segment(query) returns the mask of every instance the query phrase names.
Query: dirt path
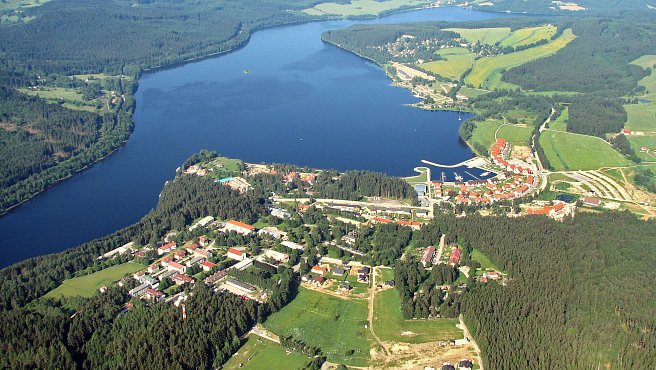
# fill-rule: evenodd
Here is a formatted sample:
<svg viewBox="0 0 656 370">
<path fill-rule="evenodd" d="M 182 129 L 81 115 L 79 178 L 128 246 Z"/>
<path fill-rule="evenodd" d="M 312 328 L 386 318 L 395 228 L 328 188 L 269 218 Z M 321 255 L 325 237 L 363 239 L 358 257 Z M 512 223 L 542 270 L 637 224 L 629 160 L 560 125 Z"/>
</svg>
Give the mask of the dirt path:
<svg viewBox="0 0 656 370">
<path fill-rule="evenodd" d="M 378 267 L 373 266 L 372 271 L 372 283 L 370 289 L 369 299 L 368 306 L 368 314 L 369 328 L 371 332 L 372 336 L 376 341 L 382 348 L 385 355 L 388 355 L 388 349 L 384 343 L 380 339 L 376 334 L 374 330 L 374 313 L 375 297 L 377 289 L 376 288 L 376 279 L 378 271 Z"/>
<path fill-rule="evenodd" d="M 477 357 L 477 360 L 479 367 L 480 370 L 484 370 L 481 353 L 480 349 L 474 339 L 471 335 L 464 321 L 463 316 L 461 313 L 459 316 L 460 327 L 463 331 L 464 337 L 468 339 L 470 343 L 469 344 L 473 347 Z"/>
</svg>

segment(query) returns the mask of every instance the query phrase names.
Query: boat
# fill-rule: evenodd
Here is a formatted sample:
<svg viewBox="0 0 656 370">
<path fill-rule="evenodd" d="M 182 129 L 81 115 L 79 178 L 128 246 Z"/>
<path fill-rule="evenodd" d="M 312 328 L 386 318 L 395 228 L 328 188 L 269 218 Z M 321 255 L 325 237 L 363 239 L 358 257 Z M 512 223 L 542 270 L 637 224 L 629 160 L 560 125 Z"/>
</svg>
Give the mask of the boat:
<svg viewBox="0 0 656 370">
<path fill-rule="evenodd" d="M 246 69 L 242 72 L 245 74 L 249 74 L 251 72 L 247 69 Z"/>
<path fill-rule="evenodd" d="M 456 180 L 457 181 L 461 182 L 463 181 L 463 177 L 457 173 L 455 172 L 454 171 L 454 176 Z"/>
<path fill-rule="evenodd" d="M 480 176 L 482 177 L 487 176 L 491 173 L 488 171 L 481 173 L 481 174 Z"/>
</svg>

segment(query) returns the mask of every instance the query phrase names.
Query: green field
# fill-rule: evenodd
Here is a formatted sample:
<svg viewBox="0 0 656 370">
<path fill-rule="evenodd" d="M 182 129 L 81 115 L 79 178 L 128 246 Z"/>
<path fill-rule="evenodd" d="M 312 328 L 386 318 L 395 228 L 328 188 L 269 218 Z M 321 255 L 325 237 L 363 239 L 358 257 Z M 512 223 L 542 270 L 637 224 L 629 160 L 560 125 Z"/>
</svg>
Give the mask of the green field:
<svg viewBox="0 0 656 370">
<path fill-rule="evenodd" d="M 500 27 L 498 28 L 482 28 L 476 29 L 458 28 L 454 28 L 444 29 L 447 31 L 452 31 L 458 33 L 470 43 L 478 43 L 492 45 L 502 40 L 508 36 L 511 32 L 511 27 Z"/>
<path fill-rule="evenodd" d="M 471 65 L 474 59 L 474 54 L 465 48 L 456 47 L 458 48 L 448 48 L 439 50 L 436 54 L 440 55 L 446 59 L 420 64 L 419 67 L 425 70 L 439 75 L 452 80 L 459 80 L 463 74 Z"/>
<path fill-rule="evenodd" d="M 421 171 L 418 175 L 404 178 L 406 182 L 410 183 L 411 184 L 424 183 L 429 180 L 428 179 L 428 168 L 426 167 L 417 167 L 418 170 Z"/>
<path fill-rule="evenodd" d="M 425 319 L 405 320 L 402 315 L 401 308 L 401 301 L 397 289 L 388 289 L 376 293 L 374 317 L 374 330 L 377 335 L 382 341 L 412 343 L 424 343 L 434 341 L 457 339 L 463 337 L 462 333 L 456 326 L 458 319 L 443 319 L 429 320 Z"/>
<path fill-rule="evenodd" d="M 289 352 L 280 345 L 271 341 L 252 335 L 250 335 L 237 353 L 233 355 L 223 367 L 223 369 L 249 369 L 256 370 L 279 369 L 303 369 L 310 359 L 298 352 Z"/>
<path fill-rule="evenodd" d="M 466 82 L 476 87 L 480 87 L 488 89 L 492 89 L 501 87 L 514 86 L 501 81 L 501 76 L 503 71 L 526 63 L 533 60 L 551 55 L 564 47 L 576 37 L 569 28 L 563 32 L 559 38 L 544 45 L 539 46 L 513 53 L 478 59 L 472 72 L 466 78 Z"/>
<path fill-rule="evenodd" d="M 464 86 L 462 86 L 459 91 L 459 93 L 466 96 L 470 98 L 474 98 L 487 93 L 491 91 L 488 90 L 471 88 Z"/>
<path fill-rule="evenodd" d="M 644 55 L 630 63 L 640 66 L 644 68 L 651 68 L 651 74 L 645 77 L 639 81 L 639 85 L 643 86 L 647 89 L 648 93 L 647 94 L 649 97 L 656 98 L 656 55 Z"/>
<path fill-rule="evenodd" d="M 301 288 L 296 298 L 281 310 L 270 316 L 263 324 L 266 328 L 279 335 L 290 335 L 307 343 L 321 348 L 329 361 L 354 366 L 367 366 L 369 361 L 370 342 L 370 332 L 364 327 L 367 323 L 367 302 L 363 300 L 346 300 Z"/>
<path fill-rule="evenodd" d="M 238 176 L 241 174 L 241 168 L 243 164 L 241 160 L 224 157 L 219 157 L 204 165 L 203 167 L 213 170 L 209 173 L 211 177 L 217 179 L 222 179 L 227 177 Z"/>
<path fill-rule="evenodd" d="M 428 4 L 429 2 L 425 0 L 382 0 L 378 1 L 374 0 L 353 0 L 347 4 L 340 4 L 328 2 L 319 4 L 311 8 L 305 9 L 304 12 L 308 14 L 317 16 L 324 15 L 337 15 L 346 16 L 377 15 L 382 12 L 396 9 L 408 6 L 420 7 Z"/>
<path fill-rule="evenodd" d="M 33 96 L 37 96 L 51 103 L 57 104 L 63 101 L 64 102 L 63 106 L 70 109 L 77 110 L 81 110 L 93 112 L 97 111 L 97 100 L 86 100 L 83 96 L 77 89 L 56 87 L 48 87 L 41 90 L 18 89 L 21 92 Z"/>
<path fill-rule="evenodd" d="M 643 160 L 648 161 L 656 161 L 655 153 L 656 147 L 656 136 L 629 136 L 628 139 L 637 156 Z M 650 153 L 655 155 L 651 155 L 645 152 L 641 152 L 641 148 L 647 147 Z"/>
<path fill-rule="evenodd" d="M 505 47 L 506 46 L 518 47 L 519 46 L 528 45 L 544 39 L 549 40 L 556 33 L 557 29 L 555 26 L 549 25 L 544 26 L 523 28 L 515 31 L 502 40 L 501 39 L 500 45 Z"/>
<path fill-rule="evenodd" d="M 476 121 L 476 127 L 473 132 L 472 136 L 470 140 L 473 143 L 478 143 L 489 149 L 495 140 L 495 131 L 501 126 L 502 122 L 498 120 L 490 119 L 483 122 Z M 504 138 L 513 145 L 527 145 L 529 144 L 533 129 L 529 126 L 524 127 L 513 125 L 506 125 L 499 130 L 498 137 Z"/>
<path fill-rule="evenodd" d="M 119 280 L 124 276 L 135 272 L 145 268 L 145 266 L 134 262 L 127 262 L 122 264 L 116 265 L 91 274 L 66 280 L 59 286 L 45 295 L 46 298 L 50 297 L 54 298 L 69 297 L 73 296 L 90 297 L 98 293 L 99 288 L 105 285 L 109 285 Z"/>
<path fill-rule="evenodd" d="M 652 132 L 656 132 L 656 103 L 640 103 L 638 104 L 630 104 L 624 105 L 628 118 L 625 128 L 633 131 Z"/>
<path fill-rule="evenodd" d="M 567 125 L 566 121 L 568 120 L 569 116 L 568 111 L 568 107 L 565 107 L 564 109 L 558 117 L 550 122 L 548 126 L 549 129 L 557 131 L 567 132 Z"/>
<path fill-rule="evenodd" d="M 613 148 L 610 144 L 599 138 L 595 137 L 549 130 L 545 130 L 540 137 L 540 143 L 550 163 L 555 170 L 586 170 L 614 166 L 625 166 L 631 164 L 627 159 Z"/>
</svg>

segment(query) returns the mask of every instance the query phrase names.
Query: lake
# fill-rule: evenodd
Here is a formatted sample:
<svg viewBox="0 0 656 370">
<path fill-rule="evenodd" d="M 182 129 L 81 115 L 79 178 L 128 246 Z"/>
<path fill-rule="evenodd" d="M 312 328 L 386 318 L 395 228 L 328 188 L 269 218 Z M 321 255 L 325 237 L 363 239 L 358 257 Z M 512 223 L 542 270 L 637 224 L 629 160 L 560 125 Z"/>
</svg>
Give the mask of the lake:
<svg viewBox="0 0 656 370">
<path fill-rule="evenodd" d="M 438 20 L 481 20 L 509 16 L 505 14 L 480 12 L 458 8 L 433 8 L 364 21 L 325 21 L 273 28 L 256 32 L 246 46 L 229 54 L 143 75 L 136 96 L 135 131 L 125 146 L 105 160 L 38 196 L 0 219 L 0 267 L 34 256 L 57 252 L 108 234 L 137 221 L 154 207 L 164 182 L 173 178 L 176 168 L 193 153 L 205 148 L 249 162 L 284 162 L 320 168 L 375 170 L 398 176 L 410 176 L 423 159 L 443 164 L 455 164 L 472 157 L 471 151 L 458 138 L 459 116 L 464 120 L 469 116 L 452 112 L 429 112 L 406 106 L 417 101 L 407 90 L 391 86 L 391 82 L 379 67 L 339 48 L 322 43 L 321 32 L 358 23 L 393 23 Z M 447 176 L 452 176 L 451 170 L 445 170 Z M 481 172 L 467 170 L 476 176 Z"/>
</svg>

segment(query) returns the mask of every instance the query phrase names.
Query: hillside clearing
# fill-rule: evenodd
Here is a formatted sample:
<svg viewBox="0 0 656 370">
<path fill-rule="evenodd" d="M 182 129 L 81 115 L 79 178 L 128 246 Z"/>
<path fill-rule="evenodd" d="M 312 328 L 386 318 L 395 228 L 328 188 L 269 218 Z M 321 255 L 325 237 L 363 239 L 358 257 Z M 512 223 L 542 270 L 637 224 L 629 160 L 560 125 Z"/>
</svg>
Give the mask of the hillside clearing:
<svg viewBox="0 0 656 370">
<path fill-rule="evenodd" d="M 55 298 L 78 296 L 83 297 L 90 297 L 96 294 L 103 285 L 109 285 L 119 280 L 124 276 L 142 269 L 146 266 L 133 262 L 128 262 L 118 265 L 112 266 L 94 273 L 87 275 L 70 279 L 64 280 L 61 285 L 46 294 L 46 298 L 50 297 Z"/>
<path fill-rule="evenodd" d="M 540 137 L 540 142 L 549 161 L 554 170 L 560 171 L 565 170 L 584 170 L 597 169 L 602 167 L 625 166 L 631 164 L 627 159 L 613 148 L 610 144 L 599 138 L 595 137 L 549 130 L 545 130 Z"/>
</svg>

